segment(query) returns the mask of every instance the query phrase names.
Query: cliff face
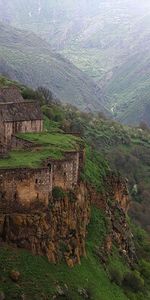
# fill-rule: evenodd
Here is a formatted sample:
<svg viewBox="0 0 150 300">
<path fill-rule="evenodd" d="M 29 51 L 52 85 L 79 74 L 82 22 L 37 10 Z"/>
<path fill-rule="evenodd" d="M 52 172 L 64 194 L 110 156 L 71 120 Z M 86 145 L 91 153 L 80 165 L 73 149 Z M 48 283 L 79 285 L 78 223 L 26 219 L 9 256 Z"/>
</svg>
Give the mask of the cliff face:
<svg viewBox="0 0 150 300">
<path fill-rule="evenodd" d="M 90 209 L 91 205 L 95 205 L 105 212 L 107 223 L 107 230 L 108 234 L 101 249 L 99 249 L 99 254 L 103 261 L 112 250 L 112 245 L 115 244 L 122 255 L 126 257 L 130 264 L 133 262 L 135 258 L 134 246 L 131 233 L 126 218 L 126 214 L 129 204 L 129 198 L 127 190 L 127 183 L 118 177 L 111 176 L 106 179 L 106 187 L 107 193 L 103 194 L 96 193 L 95 189 L 81 182 L 74 190 L 64 190 L 60 188 L 55 188 L 55 193 L 50 197 L 48 206 L 43 207 L 39 206 L 39 209 L 29 211 L 28 209 L 24 214 L 22 210 L 15 212 L 5 213 L 1 211 L 0 218 L 0 236 L 2 241 L 13 244 L 26 249 L 30 250 L 35 254 L 47 256 L 48 260 L 52 262 L 57 263 L 63 260 L 71 267 L 80 262 L 81 257 L 86 255 L 86 249 L 85 245 L 87 232 L 87 227 L 90 221 Z"/>
<path fill-rule="evenodd" d="M 118 176 L 112 174 L 107 177 L 105 182 L 106 188 L 105 187 L 106 192 L 105 195 L 97 194 L 94 190 L 90 188 L 90 196 L 91 200 L 96 206 L 104 211 L 106 215 L 107 223 L 107 230 L 108 234 L 103 244 L 102 249 L 99 249 L 99 255 L 103 262 L 107 259 L 107 255 L 111 253 L 114 244 L 119 250 L 120 254 L 125 257 L 129 264 L 132 264 L 136 259 L 135 249 L 133 240 L 133 236 L 127 221 L 127 213 L 130 205 L 130 201 L 127 184 L 127 181 L 119 176 Z"/>
<path fill-rule="evenodd" d="M 80 263 L 80 257 L 86 255 L 85 242 L 87 228 L 90 218 L 90 204 L 86 188 L 82 184 L 73 191 L 66 192 L 61 199 L 50 198 L 48 207 L 44 210 L 38 212 L 38 211 L 26 214 L 18 213 L 9 214 L 5 215 L 1 214 L 0 219 L 0 232 L 2 240 L 8 243 L 12 243 L 20 247 L 31 250 L 35 254 L 48 256 L 49 261 L 56 263 L 64 259 L 68 265 L 72 267 L 76 263 Z"/>
</svg>

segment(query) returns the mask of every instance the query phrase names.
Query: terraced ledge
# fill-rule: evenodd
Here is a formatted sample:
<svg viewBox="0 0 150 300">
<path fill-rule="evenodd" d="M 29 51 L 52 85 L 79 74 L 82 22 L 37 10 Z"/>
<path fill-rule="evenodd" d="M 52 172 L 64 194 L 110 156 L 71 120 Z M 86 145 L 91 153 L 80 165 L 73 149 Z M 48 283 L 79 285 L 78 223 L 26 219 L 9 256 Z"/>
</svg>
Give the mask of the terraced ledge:
<svg viewBox="0 0 150 300">
<path fill-rule="evenodd" d="M 9 153 L 7 158 L 4 158 L 0 159 L 0 168 L 23 168 L 21 167 L 36 168 L 42 166 L 42 162 L 46 159 L 50 157 L 50 158 L 58 160 L 63 159 L 64 157 L 65 152 L 74 151 L 78 151 L 80 147 L 79 144 L 81 140 L 78 138 L 72 135 L 61 134 L 59 133 L 52 134 L 45 132 L 41 133 L 26 133 L 16 135 L 18 136 L 18 137 L 32 142 L 35 143 L 35 146 L 38 144 L 41 147 L 32 147 L 31 149 L 27 150 L 14 150 Z"/>
</svg>

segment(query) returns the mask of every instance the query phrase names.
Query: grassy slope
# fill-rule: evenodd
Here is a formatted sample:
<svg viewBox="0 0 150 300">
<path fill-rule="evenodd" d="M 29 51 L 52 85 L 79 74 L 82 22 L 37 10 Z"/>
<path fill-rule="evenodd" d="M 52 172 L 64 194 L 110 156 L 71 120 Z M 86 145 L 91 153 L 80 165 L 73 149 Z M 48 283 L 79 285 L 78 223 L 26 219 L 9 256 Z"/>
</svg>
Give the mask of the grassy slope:
<svg viewBox="0 0 150 300">
<path fill-rule="evenodd" d="M 102 182 L 101 179 L 105 174 L 105 170 L 108 170 L 109 166 L 114 170 L 120 173 L 129 180 L 129 188 L 135 200 L 132 211 L 132 217 L 140 224 L 149 231 L 150 227 L 149 217 L 150 211 L 149 194 L 150 196 L 150 161 L 149 157 L 150 145 L 150 134 L 148 131 L 137 128 L 131 128 L 112 121 L 102 119 L 101 116 L 97 117 L 79 112 L 78 110 L 65 108 L 61 107 L 57 107 L 55 105 L 47 109 L 44 109 L 46 115 L 50 115 L 51 120 L 54 122 L 56 116 L 60 127 L 68 132 L 68 131 L 81 132 L 85 138 L 86 142 L 92 147 L 87 149 L 87 154 L 90 158 L 87 163 L 86 168 L 86 175 L 90 180 L 91 183 L 97 185 L 98 182 Z M 134 191 L 135 184 L 137 187 L 137 192 Z M 93 149 L 96 149 L 97 152 L 93 154 Z M 102 165 L 104 168 L 100 169 Z"/>
<path fill-rule="evenodd" d="M 149 216 L 150 212 L 150 204 L 149 200 L 150 190 L 150 161 L 149 157 L 150 149 L 150 133 L 138 130 L 139 129 L 132 129 L 129 127 L 122 126 L 116 123 L 113 123 L 109 121 L 102 121 L 100 122 L 93 122 L 93 126 L 87 127 L 85 131 L 86 139 L 96 147 L 97 151 L 99 151 L 104 158 L 107 159 L 112 169 L 118 171 L 125 177 L 129 180 L 129 189 L 132 196 L 134 200 L 131 211 L 132 217 L 138 224 L 142 224 L 149 232 L 150 228 Z M 135 184 L 137 187 L 137 191 L 134 191 Z"/>
</svg>

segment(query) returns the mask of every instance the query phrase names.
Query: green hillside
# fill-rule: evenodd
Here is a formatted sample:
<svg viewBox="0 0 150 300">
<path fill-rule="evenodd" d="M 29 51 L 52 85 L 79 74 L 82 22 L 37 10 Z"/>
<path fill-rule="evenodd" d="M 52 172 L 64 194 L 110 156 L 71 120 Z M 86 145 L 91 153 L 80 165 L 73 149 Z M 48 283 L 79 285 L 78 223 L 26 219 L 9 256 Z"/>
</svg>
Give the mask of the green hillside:
<svg viewBox="0 0 150 300">
<path fill-rule="evenodd" d="M 100 89 L 95 82 L 72 64 L 61 56 L 51 51 L 50 45 L 32 33 L 26 32 L 1 24 L 0 37 L 0 73 L 29 86 L 36 88 L 39 86 L 43 86 L 48 87 L 56 98 L 67 103 L 74 104 L 84 110 L 93 110 L 106 111 L 101 104 L 102 96 Z"/>
<path fill-rule="evenodd" d="M 133 201 L 130 211 L 133 220 L 149 232 L 150 228 L 149 213 L 150 215 L 150 204 L 149 200 L 150 190 L 150 160 L 149 156 L 150 148 L 150 132 L 148 129 L 134 128 L 128 126 L 124 126 L 111 120 L 105 119 L 99 113 L 97 117 L 95 115 L 82 113 L 74 108 L 57 106 L 56 104 L 49 107 L 43 107 L 43 111 L 46 116 L 55 122 L 59 128 L 68 132 L 80 132 L 84 137 L 86 142 L 97 151 L 97 155 L 95 152 L 95 161 L 90 151 L 87 151 L 89 158 L 94 160 L 94 164 L 99 161 L 99 164 L 104 166 L 104 168 L 108 165 L 113 171 L 121 173 L 124 177 L 128 179 L 129 190 L 132 197 Z M 102 182 L 102 178 L 105 173 L 101 173 L 101 169 L 97 168 L 90 161 L 86 166 L 87 175 L 90 182 L 97 186 Z M 93 172 L 98 177 L 97 181 L 93 176 Z M 57 115 L 57 124 L 55 121 Z M 47 121 L 46 123 L 48 127 Z"/>
<path fill-rule="evenodd" d="M 41 300 L 59 299 L 74 300 L 88 299 L 93 300 L 150 300 L 150 291 L 149 287 L 150 279 L 150 245 L 149 236 L 142 230 L 131 222 L 128 217 L 128 221 L 134 235 L 134 239 L 138 261 L 132 267 L 123 258 L 114 244 L 112 253 L 108 257 L 104 255 L 102 246 L 107 234 L 109 233 L 109 218 L 99 209 L 93 205 L 91 212 L 91 220 L 88 228 L 86 244 L 86 248 L 87 256 L 81 260 L 81 264 L 71 269 L 62 262 L 57 265 L 49 263 L 45 257 L 33 256 L 30 252 L 9 246 L 5 243 L 1 243 L 0 248 L 0 264 L 1 268 L 0 281 L 0 296 L 10 300 L 14 299 Z M 147 212 L 149 208 L 149 203 L 148 198 L 143 199 L 144 195 L 140 191 L 149 192 L 149 151 L 150 145 L 149 132 L 123 126 L 117 123 L 104 119 L 99 113 L 97 116 L 81 112 L 77 109 L 68 105 L 59 105 L 52 102 L 49 105 L 42 103 L 42 107 L 45 117 L 45 128 L 48 133 L 38 134 L 20 134 L 26 139 L 37 142 L 45 147 L 50 147 L 56 150 L 63 151 L 77 146 L 78 138 L 70 135 L 63 135 L 63 132 L 79 132 L 86 145 L 86 155 L 85 166 L 82 174 L 82 178 L 87 184 L 92 186 L 98 191 L 107 193 L 106 174 L 111 170 L 117 173 L 119 171 L 129 179 L 129 187 L 136 204 L 141 205 L 139 211 L 136 210 L 132 211 L 134 221 L 136 221 L 148 230 L 149 223 L 143 225 L 140 214 L 145 208 L 145 203 Z M 14 282 L 11 277 L 12 270 L 20 272 L 20 277 L 18 281 Z M 6 86 L 13 83 L 5 78 L 0 78 L 0 86 Z M 133 186 L 136 180 L 137 186 L 137 191 L 133 191 Z M 27 160 L 34 160 L 34 154 L 29 156 Z M 0 163 L 8 160 L 8 158 L 0 159 Z M 20 88 L 25 93 L 26 87 L 20 86 Z M 37 93 L 30 90 L 32 96 Z M 102 263 L 102 257 L 105 258 L 105 263 Z M 116 213 L 115 217 L 117 222 L 118 217 Z M 16 160 L 21 164 L 22 160 Z M 142 179 L 142 187 L 139 187 Z M 136 153 L 136 157 L 132 158 Z"/>
</svg>

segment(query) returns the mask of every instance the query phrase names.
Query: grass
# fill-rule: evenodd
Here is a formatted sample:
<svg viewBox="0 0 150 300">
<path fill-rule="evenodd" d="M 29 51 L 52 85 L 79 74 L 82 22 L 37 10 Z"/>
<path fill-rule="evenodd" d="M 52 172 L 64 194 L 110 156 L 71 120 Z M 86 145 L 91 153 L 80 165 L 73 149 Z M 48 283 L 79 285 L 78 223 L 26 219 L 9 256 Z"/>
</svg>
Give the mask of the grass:
<svg viewBox="0 0 150 300">
<path fill-rule="evenodd" d="M 90 147 L 88 146 L 87 145 L 86 152 L 86 158 L 85 162 L 84 171 L 81 178 L 85 180 L 93 186 L 96 187 L 97 191 L 102 191 L 104 187 L 103 186 L 103 181 L 109 169 L 109 166 L 103 155 L 101 155 L 97 152 L 95 151 L 91 151 Z"/>
<path fill-rule="evenodd" d="M 28 300 L 52 299 L 52 295 L 56 292 L 58 285 L 63 287 L 66 284 L 69 290 L 67 299 L 71 300 L 80 300 L 84 298 L 78 294 L 78 290 L 83 288 L 89 291 L 92 296 L 92 299 L 97 300 L 127 300 L 127 298 L 119 287 L 113 283 L 112 284 L 94 252 L 95 247 L 101 244 L 107 232 L 105 217 L 101 212 L 101 211 L 93 207 L 92 212 L 92 216 L 88 231 L 87 246 L 87 257 L 82 259 L 81 265 L 77 265 L 72 269 L 69 268 L 64 264 L 55 265 L 48 262 L 46 258 L 35 256 L 28 252 L 29 251 L 15 249 L 5 246 L 0 248 L 1 276 L 0 285 L 0 289 L 5 292 L 7 300 L 19 299 L 20 295 L 25 294 Z M 17 284 L 13 283 L 9 277 L 9 274 L 12 269 L 18 270 L 21 274 L 21 281 Z"/>
<path fill-rule="evenodd" d="M 34 133 L 18 134 L 18 136 L 30 141 L 32 141 L 42 146 L 41 147 L 41 148 L 26 150 L 16 150 L 12 151 L 9 153 L 9 157 L 7 158 L 0 159 L 0 168 L 12 168 L 27 167 L 31 168 L 38 167 L 42 165 L 43 161 L 49 157 L 53 159 L 62 159 L 64 156 L 65 151 L 69 151 L 78 150 L 79 148 L 79 143 L 78 145 L 79 140 L 77 137 L 69 135 L 57 133 L 53 133 L 53 134 L 42 132 L 44 133 Z"/>
<path fill-rule="evenodd" d="M 21 133 L 17 134 L 17 136 L 29 141 L 31 141 L 41 145 L 45 146 L 49 145 L 54 146 L 63 150 L 74 150 L 77 148 L 78 150 L 78 146 L 77 141 L 79 141 L 80 140 L 76 137 L 72 135 L 69 135 L 57 133 L 56 132 L 54 133 L 43 132 L 41 133 Z"/>
<path fill-rule="evenodd" d="M 51 148 L 47 148 L 49 149 L 44 149 L 28 151 L 13 151 L 9 153 L 9 157 L 4 159 L 0 159 L 0 168 L 19 168 L 23 167 L 34 168 L 42 166 L 42 162 L 49 157 L 50 157 L 53 159 L 61 159 L 63 158 L 63 154 L 59 149 Z"/>
</svg>

